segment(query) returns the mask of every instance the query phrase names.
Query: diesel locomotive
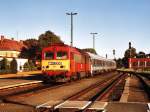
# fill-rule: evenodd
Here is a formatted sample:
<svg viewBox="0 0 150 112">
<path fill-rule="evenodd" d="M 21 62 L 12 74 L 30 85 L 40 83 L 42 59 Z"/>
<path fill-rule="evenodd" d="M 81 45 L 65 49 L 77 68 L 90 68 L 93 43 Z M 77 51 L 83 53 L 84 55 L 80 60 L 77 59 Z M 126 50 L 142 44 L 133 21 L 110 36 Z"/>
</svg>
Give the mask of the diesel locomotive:
<svg viewBox="0 0 150 112">
<path fill-rule="evenodd" d="M 87 52 L 84 52 L 83 50 L 64 44 L 55 44 L 51 45 L 49 47 L 43 48 L 42 53 L 42 70 L 43 74 L 46 78 L 46 80 L 51 80 L 55 81 L 59 79 L 70 80 L 75 79 L 79 79 L 83 77 L 85 77 L 92 76 L 99 73 L 116 69 L 116 62 L 113 60 L 104 58 L 98 55 Z"/>
</svg>

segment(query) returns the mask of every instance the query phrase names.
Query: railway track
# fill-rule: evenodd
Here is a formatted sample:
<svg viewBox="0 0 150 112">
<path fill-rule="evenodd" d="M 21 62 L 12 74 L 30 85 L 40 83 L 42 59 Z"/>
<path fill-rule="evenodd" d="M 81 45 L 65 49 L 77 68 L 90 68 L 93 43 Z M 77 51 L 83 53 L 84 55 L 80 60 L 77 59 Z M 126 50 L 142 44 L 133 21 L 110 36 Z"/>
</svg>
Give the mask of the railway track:
<svg viewBox="0 0 150 112">
<path fill-rule="evenodd" d="M 52 102 L 50 101 L 41 105 L 37 106 L 37 108 L 40 112 L 41 110 L 39 109 L 42 109 L 43 112 L 43 108 L 47 108 L 50 109 L 51 107 L 51 111 L 59 111 L 59 107 L 60 107 L 64 104 L 70 102 L 70 103 L 74 103 L 75 101 L 75 105 L 77 105 L 81 103 L 81 102 L 85 102 L 87 104 L 83 106 L 85 107 L 83 108 L 79 108 L 83 111 L 87 111 L 87 108 L 91 106 L 95 101 L 101 101 L 103 99 L 104 95 L 105 97 L 109 95 L 108 94 L 112 93 L 116 85 L 120 84 L 120 82 L 124 80 L 126 76 L 121 74 L 117 76 L 114 76 L 107 78 L 104 80 L 95 84 L 94 84 L 75 94 L 62 101 L 57 104 L 57 102 L 54 103 L 56 103 L 54 107 L 50 106 L 50 105 L 53 101 Z"/>
<path fill-rule="evenodd" d="M 31 90 L 32 90 L 39 87 L 40 89 L 43 85 L 43 82 L 41 81 L 32 81 L 30 82 L 20 83 L 18 84 L 8 85 L 0 87 L 0 98 L 4 97 L 5 96 L 13 95 L 24 91 Z"/>
<path fill-rule="evenodd" d="M 103 79 L 99 81 L 95 84 L 94 83 L 87 88 L 81 91 L 71 95 L 72 96 L 69 96 L 64 99 L 57 101 L 58 100 L 49 101 L 39 105 L 36 105 L 36 109 L 39 111 L 43 110 L 43 106 L 45 111 L 45 106 L 47 110 L 48 109 L 51 108 L 53 110 L 57 109 L 57 108 L 59 105 L 69 101 L 78 102 L 80 105 L 79 101 L 84 102 L 85 100 L 92 103 L 90 103 L 91 105 L 94 101 L 98 101 L 100 100 L 96 100 L 97 96 L 98 96 L 103 93 L 103 92 L 107 90 L 107 92 L 106 93 L 113 89 L 115 85 L 116 85 L 119 83 L 119 80 L 117 84 L 117 79 L 118 80 L 124 79 L 122 75 L 118 75 L 113 73 L 106 73 L 105 75 L 103 74 L 101 78 L 103 77 Z M 44 92 L 46 93 L 47 91 L 51 90 L 55 91 L 55 89 L 62 88 L 65 86 L 71 86 L 71 84 L 75 84 L 80 82 L 81 80 L 79 81 L 74 81 L 69 83 L 65 83 L 56 85 L 50 85 L 44 88 L 42 86 L 41 88 L 39 87 L 38 89 L 36 88 L 30 91 L 28 90 L 25 92 L 18 92 L 17 94 L 15 93 L 11 95 L 1 96 L 4 98 L 2 98 L 4 102 L 9 103 L 20 105 L 25 105 L 23 106 L 31 107 L 35 108 L 35 106 L 30 104 L 29 102 L 29 104 L 25 102 L 20 100 L 19 102 L 11 99 L 12 96 L 12 99 L 18 99 L 18 95 L 19 96 L 23 98 L 23 97 L 25 98 L 29 96 L 33 96 L 37 94 L 40 94 Z M 51 107 L 48 106 L 48 108 L 47 107 L 46 105 L 49 104 L 47 105 L 51 104 L 49 103 L 56 104 Z M 114 84 L 114 86 L 110 87 L 113 83 L 114 83 L 116 82 L 116 84 Z M 94 78 L 98 77 L 97 78 L 97 79 L 101 77 L 98 76 L 95 76 Z M 37 101 L 38 99 L 40 97 L 37 97 Z M 91 80 L 90 77 L 89 79 Z M 108 91 L 109 88 L 110 90 Z M 95 94 L 96 93 L 98 94 Z"/>
<path fill-rule="evenodd" d="M 141 75 L 136 75 L 139 79 L 143 86 L 145 91 L 146 92 L 149 99 L 150 101 L 150 77 L 149 76 Z"/>
<path fill-rule="evenodd" d="M 1 87 L 0 90 L 0 100 L 2 100 L 6 101 L 7 97 L 15 96 L 19 95 L 28 94 L 34 94 L 34 93 L 36 94 L 41 92 L 50 90 L 59 88 L 60 87 L 69 85 L 73 83 L 76 83 L 76 81 L 71 82 L 67 83 L 58 83 L 48 84 L 44 84 L 43 81 L 31 81 L 33 82 L 25 83 L 18 84 L 7 86 Z M 108 73 L 104 74 L 107 75 L 107 74 Z M 110 77 L 109 75 L 108 77 Z"/>
</svg>

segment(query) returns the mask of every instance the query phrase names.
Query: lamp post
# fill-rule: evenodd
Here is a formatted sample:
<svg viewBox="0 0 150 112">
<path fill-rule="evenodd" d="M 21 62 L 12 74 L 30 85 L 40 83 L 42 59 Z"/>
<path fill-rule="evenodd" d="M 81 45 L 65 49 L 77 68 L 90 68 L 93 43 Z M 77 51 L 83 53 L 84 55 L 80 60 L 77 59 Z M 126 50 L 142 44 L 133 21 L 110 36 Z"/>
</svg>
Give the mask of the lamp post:
<svg viewBox="0 0 150 112">
<path fill-rule="evenodd" d="M 71 41 L 70 44 L 71 42 L 71 47 L 73 47 L 73 15 L 77 15 L 77 13 L 70 12 L 72 13 L 66 13 L 66 14 L 71 16 Z"/>
<path fill-rule="evenodd" d="M 89 34 L 93 35 L 93 49 L 95 49 L 95 35 L 99 33 L 95 33 L 95 31 L 93 34 L 93 32 Z"/>
</svg>

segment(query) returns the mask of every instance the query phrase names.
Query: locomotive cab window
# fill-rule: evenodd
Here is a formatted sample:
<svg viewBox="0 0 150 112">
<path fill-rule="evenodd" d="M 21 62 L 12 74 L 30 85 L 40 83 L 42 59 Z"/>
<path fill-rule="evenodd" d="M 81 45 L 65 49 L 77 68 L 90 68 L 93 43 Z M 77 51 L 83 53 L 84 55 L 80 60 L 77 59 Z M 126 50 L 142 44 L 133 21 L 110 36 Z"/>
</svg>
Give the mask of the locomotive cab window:
<svg viewBox="0 0 150 112">
<path fill-rule="evenodd" d="M 57 59 L 67 59 L 67 52 L 61 51 L 57 52 L 56 60 Z"/>
<path fill-rule="evenodd" d="M 45 59 L 54 59 L 54 53 L 52 52 L 45 52 L 45 57 L 44 55 Z"/>
</svg>

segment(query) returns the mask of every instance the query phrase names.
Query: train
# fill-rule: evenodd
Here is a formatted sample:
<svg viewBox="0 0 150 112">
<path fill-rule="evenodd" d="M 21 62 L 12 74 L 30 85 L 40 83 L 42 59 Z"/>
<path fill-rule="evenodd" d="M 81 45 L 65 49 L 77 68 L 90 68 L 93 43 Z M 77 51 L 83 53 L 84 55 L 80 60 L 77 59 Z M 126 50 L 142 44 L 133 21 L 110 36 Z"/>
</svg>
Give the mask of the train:
<svg viewBox="0 0 150 112">
<path fill-rule="evenodd" d="M 51 45 L 42 49 L 42 72 L 46 80 L 50 80 L 55 81 L 59 79 L 68 80 L 79 79 L 83 77 L 87 77 L 92 76 L 96 74 L 101 73 L 107 71 L 115 70 L 116 68 L 116 62 L 113 60 L 104 58 L 98 55 L 92 53 L 86 52 L 78 48 L 69 46 L 70 45 L 62 44 L 55 44 Z"/>
<path fill-rule="evenodd" d="M 128 62 L 129 64 L 129 68 L 135 70 L 150 70 L 150 58 L 129 58 Z"/>
</svg>

